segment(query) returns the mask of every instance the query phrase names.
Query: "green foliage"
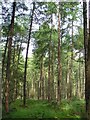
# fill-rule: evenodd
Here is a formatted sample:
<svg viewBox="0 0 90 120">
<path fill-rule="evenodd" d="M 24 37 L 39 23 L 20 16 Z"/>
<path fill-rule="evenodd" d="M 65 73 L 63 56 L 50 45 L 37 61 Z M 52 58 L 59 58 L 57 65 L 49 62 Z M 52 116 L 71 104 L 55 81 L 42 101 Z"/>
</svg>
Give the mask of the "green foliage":
<svg viewBox="0 0 90 120">
<path fill-rule="evenodd" d="M 17 102 L 12 103 L 10 109 L 11 109 L 11 113 L 7 114 L 9 115 L 4 115 L 3 118 L 81 118 L 85 117 L 84 114 L 85 116 L 85 111 L 84 106 L 85 108 L 85 104 L 84 100 L 76 100 L 70 101 L 62 100 L 61 106 L 60 104 L 59 106 L 54 102 L 48 103 L 48 101 L 34 100 L 28 100 L 27 103 L 27 107 L 25 108 L 24 109 L 21 105 L 21 101 L 19 100 L 15 101 Z M 3 113 L 5 114 L 4 111 Z"/>
<path fill-rule="evenodd" d="M 47 4 L 48 8 L 47 6 L 47 11 L 44 11 L 48 14 L 46 15 L 50 15 L 57 12 L 57 4 L 56 6 L 55 2 L 50 2 Z"/>
</svg>

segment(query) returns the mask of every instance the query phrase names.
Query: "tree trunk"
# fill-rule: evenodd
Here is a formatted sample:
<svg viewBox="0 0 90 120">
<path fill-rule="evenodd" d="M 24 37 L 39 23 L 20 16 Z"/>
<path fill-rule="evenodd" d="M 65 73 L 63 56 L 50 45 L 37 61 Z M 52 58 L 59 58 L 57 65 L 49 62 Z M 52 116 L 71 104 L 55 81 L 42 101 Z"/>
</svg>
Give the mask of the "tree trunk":
<svg viewBox="0 0 90 120">
<path fill-rule="evenodd" d="M 83 64 L 82 62 L 83 66 L 82 73 L 82 97 L 80 98 L 85 99 L 85 92 L 84 94 L 85 88 L 85 64 L 83 60 Z"/>
<path fill-rule="evenodd" d="M 70 97 L 70 71 L 71 73 L 70 64 L 70 60 L 68 60 L 68 66 L 67 79 L 67 99 L 71 98 Z"/>
<path fill-rule="evenodd" d="M 75 84 L 76 82 L 76 87 L 75 91 L 77 99 L 79 96 L 79 82 L 78 73 L 78 69 L 76 72 L 76 78 L 75 76 L 76 80 Z"/>
<path fill-rule="evenodd" d="M 42 100 L 44 100 L 44 69 L 42 65 Z M 43 66 L 43 61 L 42 64 Z"/>
<path fill-rule="evenodd" d="M 40 98 L 40 93 L 39 82 L 40 82 L 39 79 L 37 85 L 38 83 L 38 101 Z"/>
<path fill-rule="evenodd" d="M 69 93 L 68 90 L 69 78 L 69 59 L 67 55 L 67 62 L 66 66 L 67 64 L 66 73 L 66 88 L 65 86 L 66 90 L 66 98 L 67 100 L 69 95 L 67 94 Z"/>
<path fill-rule="evenodd" d="M 88 28 L 89 28 L 89 35 L 88 36 L 87 60 L 86 60 L 86 65 L 88 65 L 86 66 L 86 70 L 88 70 L 86 71 L 86 76 L 87 78 L 86 78 L 86 84 L 85 84 L 86 89 L 85 89 L 85 94 L 86 94 L 86 112 L 87 112 L 87 118 L 88 118 L 88 120 L 90 120 L 90 1 L 89 1 L 89 27 Z M 87 41 L 87 38 L 85 39 Z M 86 17 L 84 16 L 84 17 Z M 84 22 L 86 22 L 84 21 Z M 84 27 L 86 27 L 84 26 Z M 85 24 L 85 23 L 84 23 Z M 85 29 L 85 28 L 84 28 Z M 87 29 L 86 30 L 87 30 Z"/>
<path fill-rule="evenodd" d="M 51 80 L 51 73 L 50 75 L 51 71 L 51 67 L 50 69 L 51 66 L 50 63 L 51 65 L 50 60 L 51 56 L 50 53 L 51 55 L 50 50 L 50 42 L 49 45 L 49 59 L 48 72 L 48 100 L 50 103 L 51 95 L 51 83 L 50 78 Z M 51 39 L 50 40 L 51 42 Z"/>
<path fill-rule="evenodd" d="M 69 77 L 70 81 L 69 79 L 70 83 L 69 82 L 70 85 L 70 96 L 69 97 L 71 100 L 72 96 L 72 92 L 73 88 L 72 90 L 73 86 L 72 87 L 73 79 L 73 68 L 72 70 L 73 66 L 73 50 L 74 46 L 73 41 L 73 16 L 72 19 L 72 34 L 71 38 L 72 36 L 71 40 L 72 38 L 71 43 L 71 58 L 70 69 L 69 67 L 70 71 L 70 76 L 69 74 L 70 79 Z M 72 7 L 72 11 L 73 13 L 73 9 Z"/>
<path fill-rule="evenodd" d="M 40 68 L 40 81 L 41 85 L 40 88 L 41 86 L 40 92 L 41 90 L 41 96 L 40 94 L 42 101 L 44 98 L 44 84 L 43 71 L 43 55 L 41 58 L 41 62 L 40 65 L 41 63 Z"/>
<path fill-rule="evenodd" d="M 51 78 L 52 82 L 51 80 L 52 84 L 52 88 L 51 93 L 52 91 L 51 98 L 53 101 L 55 98 L 54 83 L 54 49 L 53 48 L 54 46 L 52 44 L 52 55 L 51 59 L 52 57 L 51 61 L 52 65 L 51 63 Z"/>
<path fill-rule="evenodd" d="M 14 29 L 14 22 L 15 12 L 16 2 L 13 2 L 13 9 L 11 22 L 9 31 L 8 40 L 8 47 L 7 60 L 6 73 L 6 87 L 5 100 L 5 104 L 6 112 L 9 112 L 9 85 L 11 70 L 10 72 L 11 58 L 11 50 L 12 44 L 12 40 Z"/>
<path fill-rule="evenodd" d="M 79 98 L 81 98 L 81 89 L 82 85 L 81 76 L 81 63 L 79 61 L 79 70 L 78 68 L 79 72 Z M 79 60 L 80 58 L 80 52 L 79 54 Z"/>
<path fill-rule="evenodd" d="M 31 37 L 31 33 L 32 27 L 33 18 L 35 7 L 35 2 L 33 2 L 33 8 L 31 18 L 31 20 L 29 32 L 29 36 L 27 46 L 26 54 L 25 65 L 24 76 L 23 89 L 23 104 L 25 107 L 26 103 L 26 78 L 27 72 L 27 68 L 28 54 L 29 46 Z"/>
<path fill-rule="evenodd" d="M 58 7 L 58 76 L 57 89 L 57 100 L 59 104 L 61 100 L 61 78 L 62 80 L 61 75 L 61 57 L 60 52 L 61 54 L 60 48 L 61 50 L 60 45 L 60 12 Z M 60 3 L 59 1 L 59 5 L 60 7 Z"/>
<path fill-rule="evenodd" d="M 51 78 L 51 46 L 52 34 L 52 14 L 51 17 L 51 28 L 50 35 L 49 48 L 49 59 L 48 72 L 48 100 L 50 103 L 51 97 L 51 81 L 52 83 Z"/>
<path fill-rule="evenodd" d="M 50 34 L 51 44 L 51 99 L 54 100 L 55 99 L 54 86 L 54 44 L 52 38 L 52 34 L 53 24 L 52 13 L 51 16 L 51 30 Z"/>
<path fill-rule="evenodd" d="M 16 50 L 15 49 L 16 45 L 14 41 L 13 55 L 13 61 L 12 59 L 13 65 L 13 72 L 12 77 L 13 75 L 13 80 L 10 82 L 13 82 L 13 89 L 12 92 L 13 90 L 16 91 L 14 90 L 15 88 L 15 60 Z M 13 93 L 13 102 L 15 99 L 14 95 L 15 97 L 15 93 L 14 91 Z M 10 86 L 12 86 L 11 84 Z M 12 95 L 11 96 L 12 98 Z"/>
<path fill-rule="evenodd" d="M 85 94 L 86 106 L 86 110 L 87 112 L 88 104 L 88 97 L 87 90 L 88 92 L 87 81 L 87 47 L 88 49 L 87 42 L 87 5 L 86 1 L 84 2 L 83 3 L 83 15 L 84 25 L 83 23 L 84 29 L 84 42 L 85 56 Z"/>
</svg>

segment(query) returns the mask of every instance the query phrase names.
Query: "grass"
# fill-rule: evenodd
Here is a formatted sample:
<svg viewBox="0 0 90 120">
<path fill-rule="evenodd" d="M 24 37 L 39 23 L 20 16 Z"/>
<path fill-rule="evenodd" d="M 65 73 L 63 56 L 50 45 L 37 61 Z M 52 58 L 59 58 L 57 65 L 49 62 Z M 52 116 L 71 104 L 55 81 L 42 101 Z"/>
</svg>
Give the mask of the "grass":
<svg viewBox="0 0 90 120">
<path fill-rule="evenodd" d="M 48 101 L 34 100 L 27 100 L 27 107 L 25 107 L 25 108 L 21 106 L 21 102 L 22 103 L 20 100 L 16 100 L 15 102 L 10 105 L 10 113 L 8 114 L 5 113 L 3 109 L 3 118 L 81 118 L 85 116 L 85 104 L 84 100 L 78 100 L 70 101 L 62 100 L 62 101 L 61 105 L 58 105 L 54 102 L 52 102 L 48 103 Z"/>
</svg>

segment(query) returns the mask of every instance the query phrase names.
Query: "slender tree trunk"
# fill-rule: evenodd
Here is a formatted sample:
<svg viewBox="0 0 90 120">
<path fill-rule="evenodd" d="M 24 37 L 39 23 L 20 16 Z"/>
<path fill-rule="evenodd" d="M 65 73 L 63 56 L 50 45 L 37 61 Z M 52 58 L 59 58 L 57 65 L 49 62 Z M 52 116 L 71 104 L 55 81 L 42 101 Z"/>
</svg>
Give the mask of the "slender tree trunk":
<svg viewBox="0 0 90 120">
<path fill-rule="evenodd" d="M 50 34 L 51 44 L 51 98 L 52 100 L 55 99 L 54 86 L 54 44 L 52 38 L 52 32 L 53 26 L 52 28 L 53 24 L 52 13 L 51 15 L 51 30 Z"/>
<path fill-rule="evenodd" d="M 84 94 L 85 88 L 85 64 L 83 60 L 83 64 L 82 62 L 83 66 L 82 73 L 82 97 L 80 98 L 85 99 L 85 92 Z"/>
<path fill-rule="evenodd" d="M 9 86 L 10 76 L 11 72 L 10 72 L 11 58 L 11 50 L 12 44 L 12 40 L 14 29 L 14 22 L 15 12 L 16 2 L 13 2 L 13 9 L 11 22 L 10 27 L 8 38 L 8 47 L 7 60 L 6 73 L 6 86 L 5 99 L 5 104 L 6 112 L 9 112 Z"/>
<path fill-rule="evenodd" d="M 41 82 L 42 82 L 40 78 L 39 85 L 39 97 L 41 100 L 41 93 L 42 91 L 41 86 Z"/>
<path fill-rule="evenodd" d="M 26 54 L 25 65 L 24 76 L 23 89 L 23 104 L 25 107 L 26 103 L 26 78 L 27 72 L 27 68 L 28 54 L 29 46 L 31 37 L 31 33 L 32 27 L 33 18 L 35 7 L 35 2 L 33 2 L 33 7 L 31 19 L 30 27 L 29 32 L 29 36 L 27 46 Z"/>
<path fill-rule="evenodd" d="M 83 3 L 83 15 L 84 25 L 83 23 L 84 29 L 84 42 L 85 56 L 85 93 L 86 107 L 86 113 L 88 110 L 88 89 L 87 85 L 88 87 L 87 83 L 88 85 L 87 78 L 87 47 L 88 49 L 87 42 L 87 5 L 86 1 L 84 2 Z"/>
<path fill-rule="evenodd" d="M 59 50 L 61 50 L 60 45 L 60 12 L 58 7 L 58 76 L 57 89 L 57 100 L 59 104 L 61 100 L 61 78 L 62 80 L 61 75 L 61 54 L 60 56 L 61 51 Z M 59 1 L 59 5 L 60 7 L 60 3 Z"/>
<path fill-rule="evenodd" d="M 49 48 L 49 59 L 48 72 L 48 99 L 49 103 L 51 99 L 51 81 L 52 83 L 51 78 L 51 46 L 52 34 L 52 28 L 51 28 L 50 35 Z M 51 25 L 52 27 L 52 14 L 51 16 Z"/>
<path fill-rule="evenodd" d="M 15 87 L 15 60 L 16 50 L 15 49 L 16 45 L 14 41 L 13 55 L 13 61 L 12 59 L 13 65 L 13 75 L 12 73 L 13 78 L 12 83 L 13 81 L 13 91 Z M 13 102 L 15 99 L 14 98 L 16 97 L 14 97 L 15 93 L 16 92 L 13 92 Z M 12 86 L 11 84 L 10 86 Z"/>
<path fill-rule="evenodd" d="M 46 73 L 47 75 L 47 71 L 45 69 L 45 98 L 46 100 L 48 96 L 47 87 L 48 89 L 48 84 L 47 81 L 48 83 L 47 77 Z"/>
<path fill-rule="evenodd" d="M 68 90 L 69 78 L 69 59 L 67 55 L 67 62 L 66 67 L 67 65 L 66 74 L 66 88 L 65 86 L 66 90 L 66 99 L 68 99 Z"/>
<path fill-rule="evenodd" d="M 52 58 L 51 56 L 52 60 L 51 58 L 52 62 L 51 69 L 51 74 L 52 86 L 52 90 L 51 93 L 52 91 L 51 98 L 52 100 L 55 99 L 55 95 L 54 86 L 54 50 L 52 45 Z"/>
<path fill-rule="evenodd" d="M 27 97 L 29 100 L 29 90 L 30 92 L 29 87 L 29 82 L 27 80 L 27 88 L 26 86 L 27 90 L 26 88 L 27 92 Z"/>
<path fill-rule="evenodd" d="M 67 79 L 67 99 L 71 98 L 70 97 L 70 71 L 71 73 L 70 64 L 70 60 L 68 60 L 68 66 Z"/>
<path fill-rule="evenodd" d="M 75 94 L 78 99 L 79 94 L 78 96 L 79 92 L 79 88 L 78 83 L 79 85 L 78 81 L 79 83 L 78 74 L 78 69 L 76 72 L 76 78 L 75 76 L 76 80 L 75 85 L 76 85 L 75 88 L 76 86 L 75 93 Z"/>
<path fill-rule="evenodd" d="M 71 46 L 71 57 L 70 70 L 70 79 L 69 77 L 70 81 L 69 79 L 70 83 L 70 95 L 69 97 L 71 100 L 72 96 L 73 88 L 72 90 L 73 86 L 72 87 L 73 76 L 73 68 L 72 70 L 73 66 L 73 50 L 74 46 L 73 41 L 73 17 L 72 19 L 72 38 L 70 39 L 72 39 L 71 43 L 72 41 Z M 73 12 L 73 9 L 72 10 Z"/>
<path fill-rule="evenodd" d="M 44 68 L 42 68 L 42 100 L 44 100 Z M 42 67 L 44 67 L 43 65 Z"/>
<path fill-rule="evenodd" d="M 44 83 L 43 70 L 43 57 L 42 55 L 41 59 L 40 72 L 40 77 L 41 89 L 41 97 L 43 101 L 44 99 Z"/>
<path fill-rule="evenodd" d="M 88 28 L 89 28 L 89 35 L 88 35 L 88 49 L 87 49 L 87 61 L 86 61 L 87 63 L 86 63 L 87 66 L 86 66 L 87 68 L 86 67 L 87 71 L 86 71 L 86 77 L 88 77 L 86 78 L 86 86 L 85 87 L 86 87 L 85 94 L 86 94 L 86 112 L 87 112 L 87 118 L 88 118 L 88 120 L 90 120 L 90 1 L 89 1 L 89 27 Z M 87 39 L 85 39 L 87 41 Z M 86 22 L 84 21 L 84 22 Z M 85 16 L 84 16 L 85 17 Z M 85 23 L 84 23 L 85 24 Z M 84 27 L 85 27 L 85 26 Z M 84 28 L 85 29 L 85 28 Z M 87 29 L 86 29 L 87 30 Z"/>
<path fill-rule="evenodd" d="M 51 78 L 51 73 L 50 75 L 51 71 L 50 65 L 51 67 L 50 63 L 51 65 L 50 60 L 51 56 L 50 55 L 50 42 L 49 44 L 49 59 L 48 72 L 48 100 L 50 103 L 51 95 L 51 90 L 50 92 L 51 88 L 51 84 L 50 86 L 51 82 L 50 80 Z"/>
<path fill-rule="evenodd" d="M 40 82 L 39 79 L 37 85 L 38 83 L 38 101 L 40 98 L 40 94 L 39 83 Z"/>
<path fill-rule="evenodd" d="M 81 84 L 82 85 L 81 81 L 82 83 L 81 78 L 81 63 L 79 61 L 79 70 L 78 68 L 79 72 L 79 98 L 81 98 L 81 86 L 82 88 Z M 80 58 L 80 52 L 79 54 L 79 60 Z"/>
<path fill-rule="evenodd" d="M 23 92 L 23 88 L 21 83 L 21 99 L 22 101 Z"/>
<path fill-rule="evenodd" d="M 39 98 L 43 97 L 42 96 L 42 61 L 41 59 L 40 68 L 40 75 L 39 88 Z"/>
</svg>

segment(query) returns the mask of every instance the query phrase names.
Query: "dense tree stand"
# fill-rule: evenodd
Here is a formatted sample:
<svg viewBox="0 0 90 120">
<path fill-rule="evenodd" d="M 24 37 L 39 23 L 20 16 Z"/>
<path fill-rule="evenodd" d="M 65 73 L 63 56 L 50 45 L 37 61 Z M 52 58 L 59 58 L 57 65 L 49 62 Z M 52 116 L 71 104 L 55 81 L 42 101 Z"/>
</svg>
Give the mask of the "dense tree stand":
<svg viewBox="0 0 90 120">
<path fill-rule="evenodd" d="M 0 11 L 0 24 L 2 27 L 1 29 L 0 54 L 2 54 L 2 110 L 3 118 L 41 118 L 39 119 L 46 118 L 56 118 L 54 119 L 63 118 L 72 118 L 70 119 L 77 118 L 90 118 L 90 2 L 84 2 L 82 7 L 82 3 L 76 2 L 34 2 L 29 0 L 27 1 L 16 1 L 12 2 L 4 0 L 3 3 L 1 0 L 0 4 L 2 4 L 2 14 Z M 0 108 L 1 111 L 1 105 Z"/>
</svg>

